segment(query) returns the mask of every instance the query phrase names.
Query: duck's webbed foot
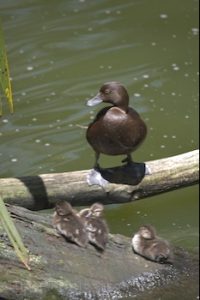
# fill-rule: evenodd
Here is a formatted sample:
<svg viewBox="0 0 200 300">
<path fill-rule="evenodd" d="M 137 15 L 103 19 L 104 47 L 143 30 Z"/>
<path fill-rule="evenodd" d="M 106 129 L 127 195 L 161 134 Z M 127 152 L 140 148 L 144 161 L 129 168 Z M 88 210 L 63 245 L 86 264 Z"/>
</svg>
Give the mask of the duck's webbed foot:
<svg viewBox="0 0 200 300">
<path fill-rule="evenodd" d="M 87 178 L 87 183 L 90 185 L 99 185 L 103 187 L 105 187 L 107 185 L 108 181 L 103 178 L 101 174 L 96 168 L 96 167 L 94 168 L 88 173 Z"/>
</svg>

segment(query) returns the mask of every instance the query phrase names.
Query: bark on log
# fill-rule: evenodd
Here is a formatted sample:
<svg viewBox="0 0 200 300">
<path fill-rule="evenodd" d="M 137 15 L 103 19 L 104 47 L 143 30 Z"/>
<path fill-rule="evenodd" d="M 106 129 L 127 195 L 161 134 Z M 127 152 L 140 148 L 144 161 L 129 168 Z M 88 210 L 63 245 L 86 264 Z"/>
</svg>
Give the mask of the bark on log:
<svg viewBox="0 0 200 300">
<path fill-rule="evenodd" d="M 19 300 L 23 299 L 34 300 L 55 299 L 78 300 L 91 299 L 106 300 L 127 298 L 132 299 L 139 295 L 143 292 L 151 294 L 151 299 L 159 299 L 153 296 L 161 287 L 160 294 L 172 284 L 174 288 L 172 293 L 179 290 L 182 282 L 185 280 L 191 284 L 190 279 L 195 277 L 196 287 L 196 292 L 198 292 L 198 263 L 196 259 L 190 257 L 187 252 L 176 248 L 175 255 L 174 265 L 163 265 L 151 262 L 134 254 L 131 248 L 131 239 L 120 235 L 110 235 L 108 245 L 104 253 L 100 254 L 94 247 L 90 245 L 85 249 L 79 247 L 74 244 L 68 243 L 62 236 L 58 236 L 51 225 L 51 217 L 40 215 L 23 208 L 8 206 L 11 213 L 27 247 L 30 249 L 30 266 L 33 271 L 28 271 L 18 260 L 13 249 L 0 224 L 0 299 Z"/>
<path fill-rule="evenodd" d="M 199 179 L 199 151 L 195 150 L 190 152 L 171 157 L 143 163 L 138 163 L 128 167 L 123 166 L 101 170 L 102 176 L 110 181 L 105 188 L 97 185 L 89 186 L 86 180 L 86 178 L 90 170 L 77 171 L 55 174 L 46 174 L 35 176 L 31 176 L 15 178 L 4 178 L 0 179 L 0 193 L 5 202 L 25 207 L 34 210 L 44 209 L 54 206 L 55 202 L 62 199 L 72 203 L 73 206 L 82 206 L 89 205 L 97 201 L 100 201 L 105 204 L 118 203 L 123 203 L 133 201 L 175 189 L 192 185 L 197 183 Z M 145 175 L 146 164 L 151 171 L 151 175 Z"/>
</svg>

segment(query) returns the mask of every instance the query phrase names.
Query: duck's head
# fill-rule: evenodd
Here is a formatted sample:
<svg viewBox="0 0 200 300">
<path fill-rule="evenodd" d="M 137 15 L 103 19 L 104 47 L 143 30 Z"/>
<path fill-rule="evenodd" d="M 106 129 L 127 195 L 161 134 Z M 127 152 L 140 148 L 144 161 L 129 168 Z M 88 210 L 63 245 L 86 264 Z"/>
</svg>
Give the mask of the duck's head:
<svg viewBox="0 0 200 300">
<path fill-rule="evenodd" d="M 95 203 L 91 206 L 90 210 L 90 214 L 95 217 L 100 217 L 102 215 L 104 208 L 104 206 L 100 203 Z"/>
<path fill-rule="evenodd" d="M 122 108 L 124 110 L 126 110 L 128 106 L 129 101 L 129 97 L 127 91 L 123 85 L 121 83 L 117 82 L 106 82 L 108 83 L 104 83 L 102 87 L 100 88 L 99 92 L 96 96 L 86 102 L 88 106 L 93 106 L 98 104 L 102 102 L 110 103 L 114 105 L 115 106 Z"/>
<path fill-rule="evenodd" d="M 156 235 L 156 232 L 153 226 L 149 225 L 144 225 L 140 227 L 138 232 L 141 236 L 142 238 L 150 240 L 148 239 L 154 239 Z"/>
<path fill-rule="evenodd" d="M 68 202 L 64 201 L 60 200 L 62 201 L 57 202 L 55 208 L 56 211 L 59 216 L 64 216 L 72 213 L 73 211 L 72 207 Z"/>
</svg>

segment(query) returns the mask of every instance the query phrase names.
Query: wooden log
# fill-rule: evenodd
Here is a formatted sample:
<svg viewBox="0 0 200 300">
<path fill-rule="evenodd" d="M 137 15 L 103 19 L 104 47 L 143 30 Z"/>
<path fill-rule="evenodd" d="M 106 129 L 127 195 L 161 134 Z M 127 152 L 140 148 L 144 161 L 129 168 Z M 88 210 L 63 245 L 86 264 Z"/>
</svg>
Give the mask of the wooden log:
<svg viewBox="0 0 200 300">
<path fill-rule="evenodd" d="M 31 300 L 53 299 L 80 300 L 96 299 L 100 300 L 134 298 L 142 292 L 147 293 L 151 292 L 151 298 L 155 299 L 152 294 L 160 289 L 160 294 L 163 294 L 163 289 L 172 284 L 172 291 L 180 290 L 178 285 L 175 290 L 175 283 L 185 280 L 190 283 L 190 279 L 196 277 L 196 292 L 198 292 L 198 262 L 195 257 L 191 257 L 187 252 L 181 249 L 176 249 L 175 254 L 174 265 L 163 265 L 148 261 L 141 257 L 133 253 L 131 246 L 131 239 L 120 235 L 110 235 L 107 247 L 103 254 L 98 252 L 92 245 L 88 245 L 87 249 L 81 248 L 74 244 L 68 243 L 62 236 L 58 236 L 51 224 L 52 216 L 43 215 L 39 215 L 24 208 L 9 206 L 8 208 L 24 241 L 30 252 L 30 260 L 29 264 L 32 270 L 28 271 L 19 261 L 11 245 L 0 224 L 0 299 L 18 300 L 27 299 Z M 193 294 L 194 292 L 194 281 L 193 283 Z"/>
<path fill-rule="evenodd" d="M 118 203 L 123 203 L 137 200 L 172 190 L 192 185 L 197 183 L 199 179 L 199 151 L 195 150 L 190 152 L 171 157 L 147 162 L 148 163 L 137 163 L 129 167 L 123 166 L 105 169 L 101 169 L 102 176 L 110 182 L 103 188 L 97 185 L 89 186 L 86 179 L 90 170 L 76 171 L 72 172 L 48 174 L 15 178 L 0 178 L 0 193 L 5 202 L 25 207 L 34 210 L 44 209 L 54 206 L 55 202 L 62 199 L 68 201 L 74 206 L 82 206 L 89 205 L 97 201 L 100 201 L 105 204 Z M 151 171 L 151 175 L 145 175 L 146 164 Z"/>
</svg>

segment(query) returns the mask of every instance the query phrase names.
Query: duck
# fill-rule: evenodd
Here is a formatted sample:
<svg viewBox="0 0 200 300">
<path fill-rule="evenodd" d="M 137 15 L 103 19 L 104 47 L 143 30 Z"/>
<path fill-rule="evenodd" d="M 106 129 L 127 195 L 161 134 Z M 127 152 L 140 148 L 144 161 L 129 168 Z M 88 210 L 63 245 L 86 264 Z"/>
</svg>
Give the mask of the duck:
<svg viewBox="0 0 200 300">
<path fill-rule="evenodd" d="M 108 226 L 104 218 L 103 217 L 104 206 L 100 203 L 95 202 L 91 207 L 83 209 L 78 213 L 79 217 L 81 217 L 85 224 L 86 229 L 88 233 L 89 242 L 97 248 L 98 250 L 103 251 L 105 250 L 108 239 L 109 231 Z"/>
<path fill-rule="evenodd" d="M 74 243 L 81 247 L 86 247 L 86 246 L 88 242 L 88 238 L 86 230 L 83 222 L 81 218 L 77 216 L 77 213 L 67 201 L 65 201 L 61 200 L 57 202 L 55 207 L 55 211 L 53 215 L 53 227 L 62 235 L 69 241 Z"/>
<path fill-rule="evenodd" d="M 103 84 L 95 97 L 87 101 L 87 106 L 94 106 L 102 102 L 111 104 L 111 106 L 103 107 L 97 114 L 93 121 L 88 126 L 86 133 L 86 137 L 87 141 L 94 151 L 95 153 L 95 157 L 94 170 L 98 170 L 100 168 L 99 161 L 100 154 L 104 154 L 113 156 L 120 155 L 126 155 L 126 159 L 121 160 L 129 165 L 133 162 L 132 160 L 131 153 L 135 151 L 142 143 L 144 141 L 147 134 L 147 126 L 136 110 L 129 106 L 129 96 L 125 87 L 119 82 L 112 81 Z M 91 176 L 95 173 L 93 172 Z"/>
<path fill-rule="evenodd" d="M 173 255 L 171 247 L 167 241 L 157 236 L 156 229 L 151 225 L 144 225 L 139 228 L 139 229 L 134 235 L 132 239 L 132 247 L 135 253 L 138 254 L 147 259 L 153 261 L 160 263 L 172 263 L 173 259 Z"/>
</svg>

